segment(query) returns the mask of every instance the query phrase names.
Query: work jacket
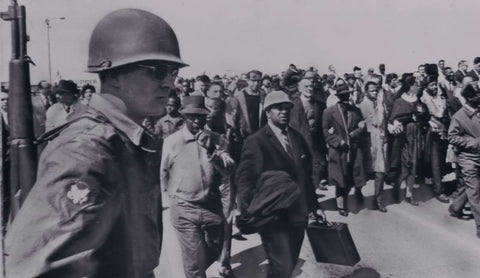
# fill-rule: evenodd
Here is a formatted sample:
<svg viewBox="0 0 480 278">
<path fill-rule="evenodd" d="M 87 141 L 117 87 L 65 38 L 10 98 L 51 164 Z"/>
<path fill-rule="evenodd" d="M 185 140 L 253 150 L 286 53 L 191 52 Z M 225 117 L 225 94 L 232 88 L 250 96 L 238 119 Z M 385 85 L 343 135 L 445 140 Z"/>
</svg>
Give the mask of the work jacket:
<svg viewBox="0 0 480 278">
<path fill-rule="evenodd" d="M 125 107 L 121 100 L 111 95 L 99 96 L 93 95 L 89 108 L 80 117 L 44 136 L 45 141 L 51 139 L 40 158 L 36 182 L 8 231 L 5 241 L 7 277 L 153 277 L 153 269 L 158 265 L 161 243 L 161 220 L 158 175 L 152 168 L 154 157 L 160 157 L 155 151 L 156 146 L 144 129 L 127 117 L 121 107 Z"/>
</svg>

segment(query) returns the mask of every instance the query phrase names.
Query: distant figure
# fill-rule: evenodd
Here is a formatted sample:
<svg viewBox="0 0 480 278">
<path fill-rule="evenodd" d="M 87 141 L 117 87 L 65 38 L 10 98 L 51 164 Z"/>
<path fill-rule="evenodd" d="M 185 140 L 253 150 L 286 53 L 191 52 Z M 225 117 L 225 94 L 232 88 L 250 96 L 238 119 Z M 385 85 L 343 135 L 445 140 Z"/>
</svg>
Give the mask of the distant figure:
<svg viewBox="0 0 480 278">
<path fill-rule="evenodd" d="M 465 75 L 467 75 L 467 73 L 468 65 L 466 60 L 460 60 L 458 63 L 458 68 L 454 75 L 455 81 L 458 83 L 462 83 L 462 80 Z"/>
<path fill-rule="evenodd" d="M 181 104 L 179 97 L 174 96 L 170 96 L 166 105 L 165 109 L 167 114 L 160 119 L 154 126 L 154 133 L 161 138 L 164 139 L 181 128 L 183 126 L 184 120 L 183 116 L 179 113 L 179 109 Z"/>
<path fill-rule="evenodd" d="M 38 83 L 37 88 L 37 92 L 32 95 L 31 102 L 32 100 L 33 113 L 34 133 L 35 137 L 38 137 L 45 132 L 46 111 L 48 110 L 50 106 L 54 104 L 51 87 L 51 84 L 44 80 Z"/>
<path fill-rule="evenodd" d="M 473 61 L 473 69 L 467 73 L 469 74 L 467 75 L 471 76 L 474 82 L 477 81 L 479 81 L 480 77 L 480 57 L 475 57 L 475 59 Z"/>
<path fill-rule="evenodd" d="M 73 119 L 80 114 L 86 109 L 86 106 L 78 101 L 78 92 L 77 85 L 73 81 L 69 80 L 60 80 L 59 85 L 54 87 L 54 93 L 59 95 L 61 101 L 53 105 L 47 110 L 46 115 L 46 131 L 49 131 L 65 123 L 69 120 Z"/>
<path fill-rule="evenodd" d="M 87 84 L 83 86 L 80 92 L 80 94 L 82 98 L 81 103 L 84 105 L 88 106 L 92 97 L 92 95 L 96 92 L 95 87 L 89 84 Z"/>
<path fill-rule="evenodd" d="M 265 92 L 261 88 L 262 73 L 256 70 L 252 70 L 247 75 L 247 80 L 248 86 L 238 91 L 235 97 L 237 101 L 233 103 L 237 106 L 232 109 L 236 112 L 233 118 L 233 127 L 239 129 L 243 138 L 245 138 L 252 134 L 264 125 L 264 121 L 265 119 L 263 109 L 263 100 L 265 96 Z"/>
</svg>

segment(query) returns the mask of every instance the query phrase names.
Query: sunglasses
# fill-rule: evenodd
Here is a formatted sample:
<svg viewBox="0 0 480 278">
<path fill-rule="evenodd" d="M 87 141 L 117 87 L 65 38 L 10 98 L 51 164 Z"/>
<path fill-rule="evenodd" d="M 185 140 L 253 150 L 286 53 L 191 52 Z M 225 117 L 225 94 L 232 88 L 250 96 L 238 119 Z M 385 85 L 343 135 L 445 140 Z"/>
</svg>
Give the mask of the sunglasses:
<svg viewBox="0 0 480 278">
<path fill-rule="evenodd" d="M 137 64 L 138 67 L 150 69 L 153 73 L 153 76 L 158 80 L 163 81 L 168 75 L 172 76 L 173 79 L 177 77 L 178 76 L 179 68 L 175 66 L 169 65 L 155 65 Z"/>
</svg>

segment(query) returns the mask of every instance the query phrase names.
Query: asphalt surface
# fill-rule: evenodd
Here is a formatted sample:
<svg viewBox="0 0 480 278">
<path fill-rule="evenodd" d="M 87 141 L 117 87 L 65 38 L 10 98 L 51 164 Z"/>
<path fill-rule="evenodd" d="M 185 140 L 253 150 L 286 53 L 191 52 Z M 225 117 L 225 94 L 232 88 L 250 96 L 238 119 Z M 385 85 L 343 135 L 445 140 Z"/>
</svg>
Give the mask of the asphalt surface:
<svg viewBox="0 0 480 278">
<path fill-rule="evenodd" d="M 429 187 L 425 185 L 415 189 L 421 203 L 417 208 L 405 202 L 394 203 L 391 187 L 386 187 L 385 195 L 388 213 L 381 213 L 373 209 L 373 183 L 369 182 L 364 189 L 365 199 L 360 203 L 351 194 L 349 199 L 350 215 L 346 217 L 341 216 L 335 211 L 334 188 L 330 186 L 321 200 L 330 221 L 347 223 L 362 260 L 353 267 L 316 262 L 306 236 L 294 277 L 352 277 L 445 278 L 480 278 L 480 239 L 476 238 L 474 221 L 459 220 L 450 216 L 447 211 L 448 204 L 441 203 L 434 198 Z M 246 236 L 246 241 L 233 240 L 232 255 L 232 265 L 236 277 L 257 278 L 265 277 L 267 262 L 258 234 Z M 156 277 L 184 278 L 181 262 L 181 256 L 176 237 L 169 221 L 169 209 L 164 212 L 165 218 L 164 248 L 161 255 L 160 264 L 156 271 Z M 218 264 L 214 263 L 208 270 L 208 277 L 219 277 L 217 272 Z"/>
</svg>

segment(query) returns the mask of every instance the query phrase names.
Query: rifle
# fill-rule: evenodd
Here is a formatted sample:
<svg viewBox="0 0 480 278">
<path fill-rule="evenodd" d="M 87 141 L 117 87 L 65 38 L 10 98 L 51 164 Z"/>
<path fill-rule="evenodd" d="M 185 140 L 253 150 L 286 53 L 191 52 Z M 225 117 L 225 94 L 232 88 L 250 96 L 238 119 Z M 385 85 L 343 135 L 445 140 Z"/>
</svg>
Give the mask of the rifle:
<svg viewBox="0 0 480 278">
<path fill-rule="evenodd" d="M 10 196 L 10 222 L 14 218 L 22 203 L 25 199 L 34 183 L 36 178 L 37 158 L 36 148 L 34 144 L 33 121 L 33 116 L 31 98 L 29 63 L 33 63 L 27 53 L 27 41 L 30 39 L 26 33 L 26 10 L 24 6 L 19 6 L 16 0 L 11 0 L 11 4 L 6 12 L 0 13 L 2 19 L 11 23 L 12 45 L 12 54 L 9 66 L 9 107 L 8 112 L 10 139 L 10 178 L 4 186 L 9 186 Z"/>
</svg>

